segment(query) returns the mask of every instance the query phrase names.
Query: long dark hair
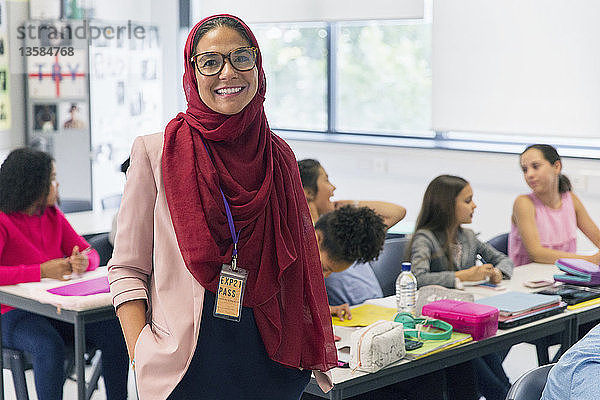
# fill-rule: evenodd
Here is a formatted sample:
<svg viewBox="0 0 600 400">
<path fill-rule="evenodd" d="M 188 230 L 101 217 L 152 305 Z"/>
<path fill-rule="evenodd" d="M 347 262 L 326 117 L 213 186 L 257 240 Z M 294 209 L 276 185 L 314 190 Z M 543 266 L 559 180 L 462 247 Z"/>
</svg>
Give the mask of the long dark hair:
<svg viewBox="0 0 600 400">
<path fill-rule="evenodd" d="M 461 177 L 450 175 L 442 175 L 433 179 L 429 184 L 425 191 L 421 208 L 415 227 L 415 231 L 422 229 L 430 230 L 436 237 L 442 246 L 443 250 L 447 257 L 450 265 L 455 265 L 450 253 L 450 243 L 455 241 L 457 231 L 453 230 L 456 221 L 455 208 L 457 195 L 470 183 Z M 411 243 L 407 250 L 410 251 L 412 244 L 412 238 Z"/>
<path fill-rule="evenodd" d="M 298 165 L 302 184 L 303 188 L 307 190 L 312 196 L 316 196 L 318 190 L 317 181 L 319 176 L 320 170 L 322 167 L 320 163 L 316 160 L 312 159 L 306 159 L 298 161 Z"/>
<path fill-rule="evenodd" d="M 20 148 L 11 152 L 2 164 L 0 168 L 0 211 L 7 213 L 19 211 L 24 211 L 39 201 L 41 201 L 42 212 L 45 207 L 45 200 L 49 194 L 51 181 L 52 165 L 53 160 L 51 156 L 43 152 L 26 148 Z"/>
<path fill-rule="evenodd" d="M 521 156 L 526 152 L 531 149 L 536 149 L 540 151 L 545 159 L 553 166 L 559 160 L 562 164 L 561 158 L 558 153 L 556 149 L 552 146 L 547 144 L 534 144 L 529 146 L 522 152 L 520 156 Z M 560 172 L 559 177 L 559 193 L 564 193 L 572 190 L 572 186 L 570 181 L 568 177 Z"/>
</svg>

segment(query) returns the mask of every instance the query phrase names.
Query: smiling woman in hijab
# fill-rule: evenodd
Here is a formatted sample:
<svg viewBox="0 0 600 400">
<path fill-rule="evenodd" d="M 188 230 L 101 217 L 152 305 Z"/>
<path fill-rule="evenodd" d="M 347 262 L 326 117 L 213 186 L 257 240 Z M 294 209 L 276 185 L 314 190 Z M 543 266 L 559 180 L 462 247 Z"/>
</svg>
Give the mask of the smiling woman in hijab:
<svg viewBox="0 0 600 400">
<path fill-rule="evenodd" d="M 329 375 L 321 373 L 336 365 L 337 357 L 315 236 L 294 155 L 286 143 L 270 131 L 263 107 L 266 85 L 258 43 L 249 28 L 238 17 L 218 15 L 201 20 L 190 32 L 184 52 L 185 68 L 183 84 L 188 106 L 185 113 L 179 113 L 166 127 L 166 132 L 137 138 L 132 148 L 131 163 L 118 220 L 118 228 L 109 273 L 113 298 L 136 373 L 139 394 L 142 399 L 232 398 L 299 399 L 313 371 L 323 390 L 331 389 Z"/>
</svg>

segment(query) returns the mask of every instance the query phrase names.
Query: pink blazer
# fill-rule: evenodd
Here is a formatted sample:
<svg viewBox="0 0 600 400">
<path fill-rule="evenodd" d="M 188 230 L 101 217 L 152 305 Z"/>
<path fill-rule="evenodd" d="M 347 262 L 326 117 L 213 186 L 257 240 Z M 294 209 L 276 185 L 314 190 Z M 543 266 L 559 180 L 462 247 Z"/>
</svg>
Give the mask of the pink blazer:
<svg viewBox="0 0 600 400">
<path fill-rule="evenodd" d="M 199 331 L 203 305 L 204 289 L 193 277 L 186 267 L 178 246 L 166 199 L 162 180 L 161 163 L 163 143 L 163 133 L 137 137 L 133 145 L 124 193 L 117 220 L 117 229 L 113 257 L 109 263 L 109 280 L 115 308 L 125 302 L 138 299 L 145 299 L 148 305 L 147 318 L 148 323 L 141 332 L 135 345 L 136 375 L 138 392 L 140 400 L 155 399 L 166 399 L 185 374 L 194 353 Z M 332 389 L 331 374 L 315 371 L 315 378 L 324 392 Z"/>
</svg>

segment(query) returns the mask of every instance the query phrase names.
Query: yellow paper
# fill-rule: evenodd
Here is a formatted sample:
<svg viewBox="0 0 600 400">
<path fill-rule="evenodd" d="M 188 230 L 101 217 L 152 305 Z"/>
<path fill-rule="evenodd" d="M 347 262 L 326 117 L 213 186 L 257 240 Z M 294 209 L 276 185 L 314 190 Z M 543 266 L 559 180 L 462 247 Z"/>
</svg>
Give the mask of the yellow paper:
<svg viewBox="0 0 600 400">
<path fill-rule="evenodd" d="M 600 303 L 600 298 L 594 298 L 596 299 L 591 299 L 583 302 L 572 305 L 570 305 L 566 308 L 569 310 L 574 310 L 590 306 L 595 305 Z"/>
<path fill-rule="evenodd" d="M 350 327 L 357 326 L 367 326 L 379 320 L 393 320 L 397 312 L 396 308 L 389 308 L 371 304 L 363 304 L 363 305 L 355 307 L 351 309 L 352 319 L 349 320 L 345 318 L 342 322 L 337 316 L 332 317 L 332 324 L 339 326 L 346 326 Z"/>
</svg>

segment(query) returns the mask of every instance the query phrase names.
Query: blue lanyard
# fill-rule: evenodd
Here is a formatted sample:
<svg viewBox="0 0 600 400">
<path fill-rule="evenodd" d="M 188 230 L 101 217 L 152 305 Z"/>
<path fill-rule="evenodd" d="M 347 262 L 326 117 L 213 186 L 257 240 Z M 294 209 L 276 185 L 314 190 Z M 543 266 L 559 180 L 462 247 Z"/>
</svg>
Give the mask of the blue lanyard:
<svg viewBox="0 0 600 400">
<path fill-rule="evenodd" d="M 222 190 L 219 185 L 220 194 L 221 193 L 225 208 L 229 227 L 233 242 L 232 263 L 232 269 L 235 271 L 237 268 L 237 246 L 241 230 L 236 234 L 234 223 L 230 207 Z M 201 140 L 204 147 L 214 165 L 214 160 L 204 141 L 204 138 L 200 135 Z"/>
</svg>

